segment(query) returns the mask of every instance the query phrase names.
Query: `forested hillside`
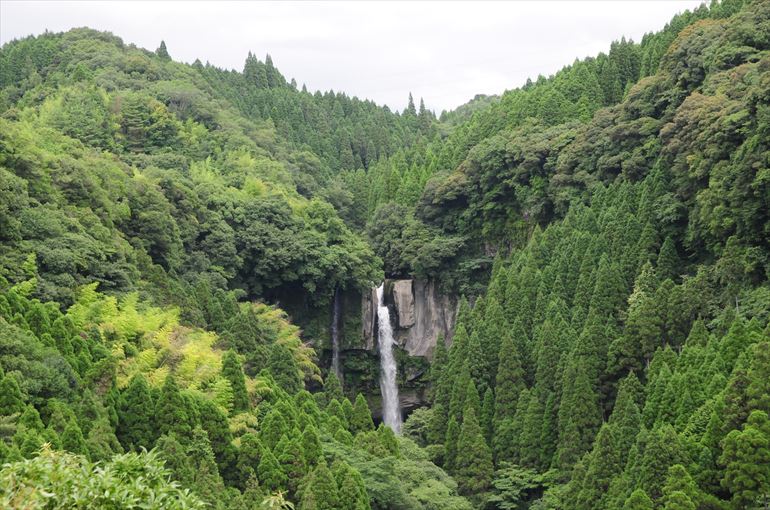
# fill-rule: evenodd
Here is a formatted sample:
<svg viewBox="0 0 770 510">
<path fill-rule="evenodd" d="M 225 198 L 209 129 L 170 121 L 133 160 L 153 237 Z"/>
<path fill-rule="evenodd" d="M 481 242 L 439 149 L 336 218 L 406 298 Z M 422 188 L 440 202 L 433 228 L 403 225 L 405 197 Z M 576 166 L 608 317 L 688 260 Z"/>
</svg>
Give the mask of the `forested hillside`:
<svg viewBox="0 0 770 510">
<path fill-rule="evenodd" d="M 497 96 L 482 96 L 439 118 L 411 98 L 403 113 L 337 92 L 311 93 L 282 75 L 270 59 L 249 54 L 241 72 L 175 62 L 163 42 L 155 52 L 137 48 L 111 34 L 85 28 L 13 41 L 0 48 L 0 464 L 0 506 L 9 508 L 428 509 L 690 510 L 766 508 L 770 500 L 770 3 L 726 0 L 675 16 L 666 27 L 635 42 L 620 38 L 608 50 Z M 425 375 L 429 405 L 410 413 L 400 435 L 375 421 L 377 396 L 337 378 L 326 357 L 334 295 L 370 293 L 386 277 L 431 280 L 460 301 L 451 343 L 438 342 Z M 341 327 L 360 335 L 361 317 L 347 316 Z M 399 351 L 400 369 L 415 370 Z"/>
</svg>

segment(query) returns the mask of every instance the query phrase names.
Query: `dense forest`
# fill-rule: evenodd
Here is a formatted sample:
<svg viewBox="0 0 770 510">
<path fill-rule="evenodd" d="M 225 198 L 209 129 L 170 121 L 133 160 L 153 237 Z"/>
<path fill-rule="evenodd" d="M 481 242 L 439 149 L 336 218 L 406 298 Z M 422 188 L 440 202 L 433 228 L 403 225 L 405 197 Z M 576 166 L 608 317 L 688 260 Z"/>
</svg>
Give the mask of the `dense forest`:
<svg viewBox="0 0 770 510">
<path fill-rule="evenodd" d="M 481 96 L 439 117 L 411 97 L 401 113 L 339 92 L 311 92 L 281 74 L 270 59 L 248 54 L 242 71 L 175 62 L 163 41 L 154 52 L 126 44 L 113 34 L 83 28 L 11 41 L 0 50 L 0 507 L 15 509 L 125 509 L 472 510 L 728 510 L 768 508 L 770 497 L 770 2 L 723 0 L 675 16 L 664 28 L 636 42 L 621 38 L 607 50 L 496 96 Z M 329 362 L 329 317 L 339 293 L 361 297 L 388 277 L 430 280 L 459 301 L 451 342 L 438 341 L 422 376 L 428 404 L 409 413 L 399 434 L 380 421 L 375 364 L 356 358 L 372 375 L 365 382 L 337 377 Z M 346 306 L 342 328 L 360 336 L 360 306 Z M 398 351 L 401 372 L 412 361 Z"/>
</svg>

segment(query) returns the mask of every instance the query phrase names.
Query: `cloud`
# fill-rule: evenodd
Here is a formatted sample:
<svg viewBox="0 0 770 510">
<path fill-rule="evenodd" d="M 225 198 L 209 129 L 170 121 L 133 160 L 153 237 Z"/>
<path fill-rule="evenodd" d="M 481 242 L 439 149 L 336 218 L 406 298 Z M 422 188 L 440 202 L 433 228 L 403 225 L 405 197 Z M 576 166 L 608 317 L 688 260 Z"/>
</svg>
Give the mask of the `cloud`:
<svg viewBox="0 0 770 510">
<path fill-rule="evenodd" d="M 342 91 L 402 110 L 410 90 L 416 98 L 424 97 L 428 107 L 437 111 L 457 107 L 479 93 L 493 94 L 522 85 L 528 77 L 551 74 L 578 59 L 608 50 L 611 42 L 624 36 L 639 40 L 645 32 L 659 30 L 676 13 L 699 6 L 699 0 L 657 2 L 633 1 L 617 2 L 301 2 L 79 2 L 57 1 L 0 2 L 0 43 L 48 30 L 57 32 L 81 26 L 109 31 L 138 46 L 155 49 L 163 38 L 173 58 L 191 63 L 197 58 L 225 68 L 241 69 L 248 50 L 262 57 L 268 52 L 282 73 L 311 89 Z"/>
</svg>

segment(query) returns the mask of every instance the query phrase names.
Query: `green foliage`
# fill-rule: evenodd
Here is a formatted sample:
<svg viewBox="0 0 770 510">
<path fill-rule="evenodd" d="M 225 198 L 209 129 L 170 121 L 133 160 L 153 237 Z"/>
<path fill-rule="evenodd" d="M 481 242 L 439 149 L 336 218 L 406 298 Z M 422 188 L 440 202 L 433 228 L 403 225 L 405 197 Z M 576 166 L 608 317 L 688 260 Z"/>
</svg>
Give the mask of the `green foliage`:
<svg viewBox="0 0 770 510">
<path fill-rule="evenodd" d="M 483 432 L 477 420 L 474 408 L 468 405 L 464 414 L 463 422 L 457 444 L 457 452 L 453 466 L 461 491 L 467 494 L 481 492 L 488 488 L 491 483 L 493 473 L 492 454 L 484 439 Z"/>
<path fill-rule="evenodd" d="M 636 489 L 624 503 L 623 510 L 649 510 L 653 509 L 653 502 L 645 492 L 640 489 Z"/>
<path fill-rule="evenodd" d="M 186 404 L 173 375 L 169 374 L 166 378 L 155 406 L 155 417 L 154 424 L 158 433 L 162 435 L 172 433 L 181 438 L 188 437 L 192 431 L 188 411 L 190 411 Z"/>
<path fill-rule="evenodd" d="M 355 434 L 359 432 L 374 430 L 374 425 L 368 404 L 364 396 L 359 393 L 356 397 L 350 422 L 350 427 L 351 433 Z"/>
<path fill-rule="evenodd" d="M 151 447 L 157 434 L 154 407 L 151 394 L 145 378 L 140 374 L 133 377 L 128 387 L 123 394 L 119 411 L 119 425 L 117 433 L 121 442 L 126 449 L 138 450 L 143 447 L 147 448 Z"/>
<path fill-rule="evenodd" d="M 242 73 L 173 62 L 163 41 L 155 52 L 138 49 L 109 34 L 82 29 L 13 41 L 0 48 L 0 445 L 4 506 L 76 508 L 110 497 L 112 507 L 224 508 L 469 509 L 471 499 L 478 507 L 582 510 L 626 508 L 752 508 L 768 501 L 768 285 L 768 53 L 765 3 L 728 0 L 677 15 L 664 29 L 637 42 L 621 39 L 604 52 L 494 98 L 479 98 L 438 122 L 422 101 L 399 113 L 336 92 L 310 94 L 284 78 L 270 59 L 248 55 Z M 422 361 L 405 363 L 405 376 L 433 405 L 412 413 L 399 438 L 386 426 L 374 427 L 366 396 L 373 388 L 372 367 L 345 366 L 349 401 L 334 373 L 323 383 L 313 346 L 323 346 L 329 300 L 338 289 L 353 297 L 382 279 L 386 275 L 434 280 L 443 294 L 461 295 L 450 350 L 440 338 L 430 370 Z M 345 329 L 343 348 L 356 347 L 352 326 Z"/>
<path fill-rule="evenodd" d="M 119 508 L 134 509 L 145 508 L 150 504 L 153 508 L 178 510 L 204 508 L 203 503 L 185 489 L 180 489 L 178 483 L 169 481 L 167 471 L 155 452 L 118 455 L 105 465 L 92 464 L 82 457 L 64 452 L 55 452 L 44 448 L 34 459 L 7 464 L 0 472 L 1 501 L 3 507 L 10 508 Z"/>
<path fill-rule="evenodd" d="M 313 471 L 304 488 L 302 502 L 300 510 L 335 510 L 341 507 L 340 497 L 337 483 L 331 472 L 324 461 L 321 461 Z"/>
<path fill-rule="evenodd" d="M 245 380 L 241 364 L 235 352 L 231 350 L 222 355 L 222 377 L 229 382 L 233 392 L 233 412 L 239 412 L 249 410 L 250 403 L 245 384 Z"/>
<path fill-rule="evenodd" d="M 749 507 L 761 501 L 766 501 L 770 495 L 770 423 L 766 414 L 762 411 L 753 411 L 742 431 L 734 430 L 729 433 L 724 441 L 724 450 L 719 460 L 721 464 L 725 466 L 725 473 L 721 484 L 732 493 L 732 500 L 737 507 Z"/>
</svg>

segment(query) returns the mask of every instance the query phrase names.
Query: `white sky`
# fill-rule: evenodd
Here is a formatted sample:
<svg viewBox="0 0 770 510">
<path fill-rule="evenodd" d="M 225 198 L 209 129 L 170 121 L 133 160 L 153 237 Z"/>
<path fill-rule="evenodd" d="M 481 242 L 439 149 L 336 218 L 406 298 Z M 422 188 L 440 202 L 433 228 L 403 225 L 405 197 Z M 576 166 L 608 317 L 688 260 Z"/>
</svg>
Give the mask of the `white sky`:
<svg viewBox="0 0 770 510">
<path fill-rule="evenodd" d="M 332 89 L 402 110 L 411 90 L 417 102 L 423 96 L 427 107 L 438 112 L 461 105 L 478 93 L 498 94 L 540 74 L 549 75 L 578 58 L 592 56 L 609 49 L 610 42 L 623 36 L 639 41 L 645 32 L 661 29 L 675 13 L 699 6 L 701 0 L 636 1 L 446 2 L 218 2 L 18 1 L 0 0 L 0 43 L 48 30 L 58 32 L 81 26 L 113 32 L 126 42 L 154 50 L 163 38 L 173 59 L 188 62 L 198 59 L 220 67 L 241 70 L 249 49 L 262 59 L 267 52 L 287 79 L 295 78 L 300 86 L 305 83 L 311 91 Z"/>
</svg>

